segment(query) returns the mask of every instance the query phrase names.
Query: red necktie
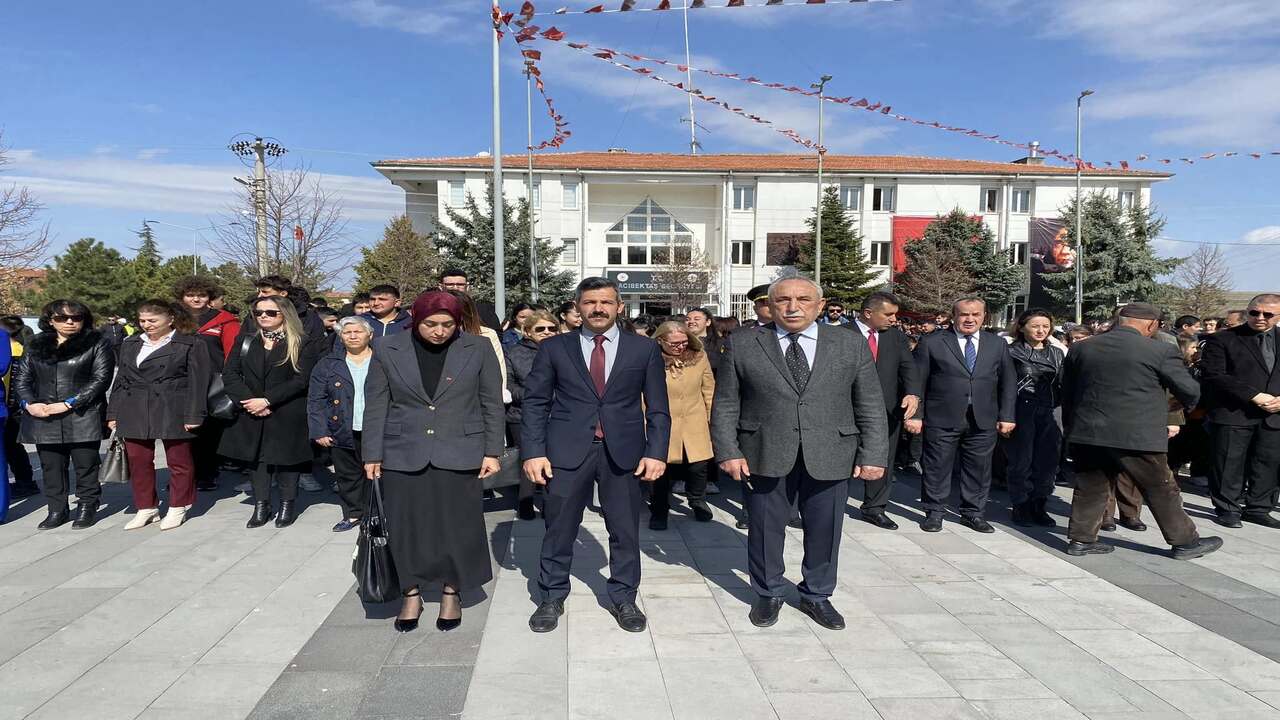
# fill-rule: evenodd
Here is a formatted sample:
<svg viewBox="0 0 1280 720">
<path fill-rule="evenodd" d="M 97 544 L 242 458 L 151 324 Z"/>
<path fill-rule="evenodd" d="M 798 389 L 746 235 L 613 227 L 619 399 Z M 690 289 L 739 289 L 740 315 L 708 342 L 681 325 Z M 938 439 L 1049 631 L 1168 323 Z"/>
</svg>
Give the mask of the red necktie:
<svg viewBox="0 0 1280 720">
<path fill-rule="evenodd" d="M 873 357 L 873 361 L 878 361 L 878 334 L 876 331 L 872 330 L 868 333 L 867 338 L 871 353 Z"/>
<path fill-rule="evenodd" d="M 598 395 L 603 397 L 606 384 L 606 356 L 604 346 L 606 339 L 604 335 L 594 335 L 593 340 L 595 345 L 591 354 L 589 371 Z M 600 440 L 605 436 L 601 422 L 598 420 L 595 432 L 595 437 Z"/>
</svg>

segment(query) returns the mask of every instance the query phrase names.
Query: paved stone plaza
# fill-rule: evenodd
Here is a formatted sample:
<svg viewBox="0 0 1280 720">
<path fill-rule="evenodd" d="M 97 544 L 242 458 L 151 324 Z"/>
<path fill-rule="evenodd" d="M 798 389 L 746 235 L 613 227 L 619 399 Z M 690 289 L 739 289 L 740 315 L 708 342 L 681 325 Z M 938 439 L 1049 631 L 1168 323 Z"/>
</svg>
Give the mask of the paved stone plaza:
<svg viewBox="0 0 1280 720">
<path fill-rule="evenodd" d="M 1002 524 L 988 536 L 949 522 L 940 535 L 919 532 L 907 475 L 896 498 L 900 532 L 886 532 L 855 520 L 846 521 L 836 602 L 850 624 L 843 632 L 825 631 L 788 606 L 776 627 L 762 630 L 749 625 L 744 533 L 734 530 L 726 496 L 717 496 L 716 523 L 696 524 L 676 510 L 668 532 L 642 531 L 645 555 L 640 603 L 651 619 L 647 633 L 624 634 L 602 607 L 607 542 L 601 517 L 588 511 L 574 567 L 574 588 L 558 631 L 536 636 L 527 629 L 542 523 L 517 521 L 502 498 L 488 512 L 498 576 L 485 591 L 467 598 L 462 629 L 437 633 L 431 592 L 420 631 L 398 636 L 390 626 L 397 606 L 362 607 L 351 591 L 350 559 L 356 535 L 329 532 L 339 513 L 327 496 L 302 494 L 311 504 L 291 529 L 244 529 L 250 507 L 226 474 L 223 492 L 201 498 L 194 518 L 178 531 L 123 531 L 127 489 L 107 488 L 105 517 L 91 530 L 35 531 L 44 509 L 38 497 L 17 504 L 0 535 L 0 718 L 395 718 L 657 718 L 1003 718 L 1132 720 L 1280 718 L 1280 533 L 1253 526 L 1227 531 L 1207 521 L 1204 498 L 1188 493 L 1187 504 L 1204 533 L 1225 535 L 1225 550 L 1189 564 L 1163 557 L 1158 531 L 1111 533 L 1119 549 L 1108 557 L 1069 558 L 1061 553 L 1063 527 L 1028 537 Z M 787 563 L 799 565 L 799 532 L 788 530 Z M 1064 513 L 1070 491 L 1061 489 L 1051 510 Z"/>
</svg>

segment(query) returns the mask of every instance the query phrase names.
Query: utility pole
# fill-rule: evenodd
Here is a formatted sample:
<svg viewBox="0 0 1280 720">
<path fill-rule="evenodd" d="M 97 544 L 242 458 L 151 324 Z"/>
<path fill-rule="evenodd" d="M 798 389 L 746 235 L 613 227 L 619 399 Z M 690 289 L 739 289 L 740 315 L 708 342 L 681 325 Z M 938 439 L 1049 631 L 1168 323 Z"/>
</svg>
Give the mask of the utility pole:
<svg viewBox="0 0 1280 720">
<path fill-rule="evenodd" d="M 814 238 L 815 254 L 815 282 L 821 285 L 822 237 L 823 165 L 823 158 L 825 151 L 823 144 L 823 108 L 825 84 L 833 78 L 828 75 L 823 75 L 817 83 L 811 84 L 811 88 L 816 90 L 818 101 L 818 140 L 817 175 L 817 201 L 815 209 L 815 234 Z"/>
<path fill-rule="evenodd" d="M 231 151 L 243 159 L 252 156 L 254 160 L 254 175 L 251 183 L 237 177 L 236 181 L 251 188 L 255 209 L 256 229 L 255 227 L 257 272 L 260 278 L 268 274 L 267 227 L 267 187 L 266 164 L 268 157 L 275 159 L 287 153 L 287 149 L 273 141 L 265 140 L 261 137 L 255 137 L 253 141 L 242 140 L 233 142 L 228 146 Z"/>
<path fill-rule="evenodd" d="M 494 295 L 495 311 L 498 317 L 506 318 L 505 286 L 504 225 L 501 125 L 500 104 L 500 80 L 499 31 L 495 24 L 492 35 L 492 57 L 493 189 L 493 200 L 492 205 L 494 236 Z M 499 0 L 493 0 L 492 6 L 496 17 L 499 11 Z"/>
<path fill-rule="evenodd" d="M 1083 292 L 1084 254 L 1082 215 L 1082 173 L 1083 165 L 1081 145 L 1082 131 L 1082 102 L 1085 97 L 1093 94 L 1093 90 L 1085 89 L 1077 98 L 1076 129 L 1076 146 L 1075 150 L 1076 166 L 1076 205 L 1075 210 L 1076 262 L 1075 321 L 1078 325 L 1083 322 Z"/>
<path fill-rule="evenodd" d="M 686 61 L 685 66 L 686 70 L 686 92 L 688 104 L 690 131 L 690 149 L 691 155 L 697 155 L 698 144 L 696 140 L 696 122 L 692 92 L 693 88 L 691 72 L 691 60 L 688 25 L 688 16 L 689 0 L 685 0 L 683 4 L 683 19 L 684 37 Z"/>
<path fill-rule="evenodd" d="M 531 302 L 537 303 L 539 299 L 539 290 L 537 256 L 537 240 L 535 232 L 534 208 L 534 188 L 532 130 L 532 81 L 534 61 L 526 60 L 524 73 L 526 77 L 527 105 L 527 152 L 528 188 L 527 192 L 528 206 L 528 230 L 530 247 L 529 251 L 530 259 L 530 290 Z"/>
</svg>

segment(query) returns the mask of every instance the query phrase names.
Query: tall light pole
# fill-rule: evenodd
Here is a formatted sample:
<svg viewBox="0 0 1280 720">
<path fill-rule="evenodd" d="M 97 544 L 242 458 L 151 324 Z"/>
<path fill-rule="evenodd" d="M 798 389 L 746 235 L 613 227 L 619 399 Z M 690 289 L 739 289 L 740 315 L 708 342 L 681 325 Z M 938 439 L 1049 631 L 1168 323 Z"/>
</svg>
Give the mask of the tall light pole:
<svg viewBox="0 0 1280 720">
<path fill-rule="evenodd" d="M 530 266 L 530 288 L 531 302 L 536 304 L 539 299 L 539 291 L 537 257 L 537 245 L 535 231 L 534 208 L 533 202 L 534 194 L 534 188 L 532 130 L 532 81 L 534 61 L 526 59 L 524 73 L 526 77 L 527 105 L 527 129 L 528 137 L 527 152 L 528 188 L 527 192 L 528 208 L 528 222 Z"/>
<path fill-rule="evenodd" d="M 1087 89 L 1081 92 L 1077 98 L 1075 159 L 1076 157 L 1076 201 L 1075 214 L 1076 258 L 1075 322 L 1080 325 L 1083 321 L 1083 294 L 1084 252 L 1082 214 L 1082 173 L 1083 165 L 1081 145 L 1082 131 L 1082 102 L 1085 97 L 1092 95 L 1094 91 Z"/>
<path fill-rule="evenodd" d="M 822 238 L 822 214 L 823 188 L 822 184 L 823 174 L 823 157 L 825 153 L 825 147 L 823 147 L 823 108 L 825 84 L 833 78 L 829 75 L 823 75 L 818 83 L 811 84 L 811 88 L 817 91 L 818 105 L 818 140 L 817 175 L 817 200 L 815 210 L 815 232 L 814 236 L 815 258 L 815 282 L 821 284 Z"/>
<path fill-rule="evenodd" d="M 235 141 L 228 146 L 231 151 L 242 158 L 254 156 L 254 177 L 251 184 L 239 178 L 235 180 L 251 187 L 254 201 L 256 221 L 256 240 L 257 270 L 260 277 L 268 274 L 267 225 L 267 187 L 266 168 L 267 158 L 276 159 L 289 151 L 274 141 L 265 140 L 261 137 L 255 137 L 252 142 L 245 140 Z"/>
<path fill-rule="evenodd" d="M 495 23 L 492 34 L 492 64 L 493 182 L 493 200 L 492 205 L 494 236 L 494 295 L 495 311 L 498 317 L 505 317 L 505 287 L 504 228 L 502 157 L 500 99 L 499 31 Z M 499 11 L 499 0 L 493 0 L 492 6 L 496 17 Z"/>
</svg>

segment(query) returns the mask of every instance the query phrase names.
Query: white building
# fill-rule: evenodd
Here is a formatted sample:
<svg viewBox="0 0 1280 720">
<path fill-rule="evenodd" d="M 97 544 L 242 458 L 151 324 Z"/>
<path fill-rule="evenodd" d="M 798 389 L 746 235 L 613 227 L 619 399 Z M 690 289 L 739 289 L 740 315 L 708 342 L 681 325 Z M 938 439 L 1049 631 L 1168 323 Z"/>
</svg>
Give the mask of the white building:
<svg viewBox="0 0 1280 720">
<path fill-rule="evenodd" d="M 720 311 L 748 315 L 747 289 L 772 280 L 787 263 L 788 248 L 804 233 L 817 198 L 816 156 L 767 154 L 692 155 L 610 152 L 555 153 L 534 155 L 533 202 L 536 234 L 562 247 L 560 263 L 581 277 L 597 275 L 619 279 L 629 313 L 667 314 L 673 309 L 653 282 L 653 274 L 669 264 L 673 249 L 690 240 L 717 266 L 716 280 L 708 290 L 708 303 Z M 984 219 L 1000 245 L 1025 263 L 1031 217 L 1057 217 L 1076 191 L 1074 168 L 1045 165 L 1039 156 L 1004 162 L 915 157 L 827 155 L 824 161 L 823 185 L 837 187 L 871 258 L 889 280 L 895 235 L 915 237 L 928 220 L 957 208 Z M 383 160 L 372 166 L 406 192 L 406 209 L 418 231 L 428 234 L 447 221 L 446 206 L 461 206 L 469 193 L 482 198 L 492 173 L 492 158 L 486 154 L 470 157 Z M 1082 182 L 1085 194 L 1101 190 L 1118 197 L 1122 203 L 1149 203 L 1152 184 L 1170 177 L 1166 172 L 1107 170 L 1085 171 Z M 527 195 L 526 155 L 504 158 L 504 194 L 512 202 Z"/>
</svg>

